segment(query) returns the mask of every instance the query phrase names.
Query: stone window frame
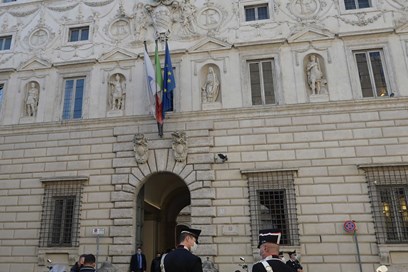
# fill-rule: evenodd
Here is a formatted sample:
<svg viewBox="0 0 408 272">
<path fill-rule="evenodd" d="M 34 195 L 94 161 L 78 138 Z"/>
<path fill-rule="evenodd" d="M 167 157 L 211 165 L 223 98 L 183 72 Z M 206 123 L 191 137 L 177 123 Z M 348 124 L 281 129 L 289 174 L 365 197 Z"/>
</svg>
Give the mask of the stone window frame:
<svg viewBox="0 0 408 272">
<path fill-rule="evenodd" d="M 278 53 L 265 53 L 258 53 L 260 54 L 243 55 L 241 59 L 242 61 L 242 72 L 241 81 L 243 93 L 243 107 L 266 107 L 275 106 L 283 103 L 283 98 L 281 80 L 281 71 L 280 58 Z M 272 58 L 274 71 L 273 76 L 273 84 L 275 96 L 275 104 L 253 105 L 252 102 L 252 93 L 251 88 L 250 77 L 249 62 L 267 60 Z"/>
<path fill-rule="evenodd" d="M 59 107 L 56 107 L 56 112 L 55 110 L 53 119 L 60 121 L 80 120 L 88 118 L 89 114 L 89 102 L 87 105 L 86 101 L 88 101 L 91 94 L 91 84 L 90 86 L 92 80 L 91 75 L 91 67 L 87 66 L 87 65 L 79 68 L 77 67 L 73 67 L 69 64 L 66 65 L 62 64 L 63 65 L 56 67 L 59 68 L 58 74 L 59 74 L 58 86 L 58 90 L 56 101 L 59 101 Z M 85 78 L 84 91 L 83 95 L 82 108 L 82 117 L 74 119 L 63 119 L 63 112 L 65 89 L 65 80 L 71 78 Z M 95 84 L 95 82 L 92 83 Z"/>
<path fill-rule="evenodd" d="M 394 93 L 394 95 L 398 95 L 398 91 L 395 78 L 395 72 L 392 65 L 392 60 L 389 47 L 386 41 L 378 40 L 367 38 L 364 42 L 358 41 L 345 41 L 345 48 L 346 56 L 348 64 L 348 70 L 351 86 L 352 91 L 352 95 L 354 99 L 379 99 L 376 97 L 363 97 L 359 76 L 358 68 L 354 54 L 354 52 L 358 51 L 371 50 L 382 50 L 383 58 L 384 62 L 383 64 L 383 68 L 385 72 L 385 75 L 389 89 L 388 94 Z"/>
<path fill-rule="evenodd" d="M 297 175 L 297 170 L 293 169 L 281 169 L 277 170 L 263 170 L 241 171 L 247 178 L 248 182 L 251 230 L 252 235 L 251 239 L 253 248 L 257 247 L 258 243 L 258 235 L 260 228 L 273 228 L 270 226 L 260 226 L 260 216 L 258 213 L 261 209 L 261 204 L 257 202 L 260 201 L 258 192 L 271 192 L 284 191 L 284 199 L 282 204 L 285 206 L 280 212 L 285 218 L 284 222 L 278 222 L 277 225 L 285 225 L 286 233 L 282 232 L 281 244 L 288 247 L 296 247 L 300 245 L 299 227 L 298 223 L 296 198 L 295 183 L 295 179 Z"/>
<path fill-rule="evenodd" d="M 271 0 L 243 0 L 239 2 L 240 7 L 240 11 L 241 25 L 249 25 L 263 23 L 269 23 L 273 21 L 274 14 L 273 11 L 273 1 Z M 256 7 L 261 6 L 263 5 L 267 5 L 268 15 L 269 19 L 264 19 L 258 20 L 258 19 L 251 21 L 246 21 L 246 8 L 249 7 Z"/>
<path fill-rule="evenodd" d="M 9 34 L 10 35 L 1 35 L 0 38 L 0 52 L 7 52 L 11 51 L 13 44 L 13 35 Z M 7 39 L 10 38 L 10 47 L 8 48 L 3 48 L 5 47 L 5 43 L 6 39 Z"/>
<path fill-rule="evenodd" d="M 63 97 L 62 110 L 62 114 L 61 116 L 62 120 L 70 120 L 83 119 L 83 112 L 85 100 L 86 84 L 87 83 L 86 76 L 78 76 L 76 77 L 65 77 L 63 80 Z M 64 118 L 65 114 L 66 96 L 66 92 L 67 90 L 66 85 L 68 80 L 73 80 L 74 84 L 72 92 L 73 92 L 73 97 L 69 98 L 71 99 L 70 103 L 72 103 L 71 108 L 68 113 L 70 117 Z M 75 117 L 75 103 L 77 99 L 77 84 L 78 80 L 83 80 L 82 98 L 81 105 L 81 116 L 79 117 Z"/>
<path fill-rule="evenodd" d="M 73 24 L 65 25 L 64 35 L 61 37 L 66 37 L 66 44 L 67 46 L 71 46 L 75 45 L 76 47 L 77 45 L 92 44 L 93 42 L 93 27 L 92 22 L 82 22 L 84 23 L 77 24 Z M 71 30 L 73 29 L 82 28 L 86 28 L 84 27 L 88 27 L 88 39 L 86 40 L 70 41 Z"/>
<path fill-rule="evenodd" d="M 361 79 L 360 82 L 360 87 L 362 98 L 369 98 L 374 97 L 372 98 L 384 97 L 382 96 L 388 97 L 392 92 L 390 88 L 389 77 L 389 73 L 387 72 L 386 61 L 385 63 L 384 53 L 382 49 L 367 49 L 363 50 L 353 50 L 353 54 L 356 65 L 357 63 L 357 56 L 355 55 L 363 53 L 366 55 L 367 59 L 367 66 L 368 66 L 371 85 L 371 92 L 372 96 L 365 96 L 361 87 Z M 378 52 L 380 56 L 381 64 L 385 81 L 385 83 L 387 87 L 384 91 L 383 95 L 380 94 L 378 89 L 375 85 L 375 81 L 376 81 L 374 77 L 373 68 L 374 65 L 371 63 L 371 59 L 367 56 L 371 53 L 375 53 L 373 52 Z M 359 74 L 359 68 L 357 64 L 357 71 Z"/>
<path fill-rule="evenodd" d="M 69 29 L 68 42 L 81 42 L 88 41 L 90 37 L 90 26 L 88 25 L 84 26 L 76 27 L 70 27 Z M 78 40 L 72 40 L 72 35 L 73 31 L 78 31 Z M 82 39 L 82 35 L 84 30 L 88 31 L 86 39 Z"/>
<path fill-rule="evenodd" d="M 42 209 L 41 224 L 39 243 L 41 248 L 71 248 L 79 246 L 80 226 L 80 219 L 82 202 L 84 182 L 88 181 L 88 177 L 81 177 L 64 177 L 46 178 L 40 180 L 43 185 L 44 189 Z M 72 221 L 69 228 L 70 232 L 70 243 L 52 243 L 52 226 L 55 222 L 55 205 L 53 205 L 57 199 L 65 200 L 73 196 L 74 198 L 72 216 Z M 61 232 L 64 231 L 60 229 Z"/>
<path fill-rule="evenodd" d="M 367 8 L 366 8 L 346 9 L 345 4 L 345 0 L 339 0 L 340 12 L 340 14 L 360 13 L 365 12 L 370 12 L 377 11 L 377 7 L 378 5 L 377 1 L 379 0 L 369 0 L 371 6 Z"/>
</svg>

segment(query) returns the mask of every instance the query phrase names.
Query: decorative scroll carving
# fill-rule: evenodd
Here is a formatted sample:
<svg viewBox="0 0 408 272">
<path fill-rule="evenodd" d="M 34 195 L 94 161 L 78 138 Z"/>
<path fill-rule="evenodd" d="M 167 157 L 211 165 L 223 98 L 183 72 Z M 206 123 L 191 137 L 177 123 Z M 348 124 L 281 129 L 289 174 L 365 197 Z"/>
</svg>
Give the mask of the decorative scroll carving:
<svg viewBox="0 0 408 272">
<path fill-rule="evenodd" d="M 173 139 L 172 147 L 175 160 L 178 162 L 182 162 L 186 160 L 187 154 L 188 152 L 187 139 L 186 135 L 184 131 L 177 131 L 172 133 Z"/>
<path fill-rule="evenodd" d="M 149 153 L 148 143 L 148 139 L 142 134 L 139 133 L 134 136 L 134 141 L 133 139 L 134 144 L 134 148 L 136 161 L 138 164 L 143 164 L 147 162 Z"/>
</svg>

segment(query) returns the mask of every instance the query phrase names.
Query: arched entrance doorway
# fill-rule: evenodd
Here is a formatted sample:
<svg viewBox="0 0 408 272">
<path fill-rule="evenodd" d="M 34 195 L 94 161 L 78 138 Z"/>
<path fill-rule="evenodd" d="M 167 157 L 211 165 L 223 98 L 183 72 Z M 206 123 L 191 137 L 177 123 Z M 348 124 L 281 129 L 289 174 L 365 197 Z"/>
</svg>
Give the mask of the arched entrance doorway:
<svg viewBox="0 0 408 272">
<path fill-rule="evenodd" d="M 191 221 L 190 212 L 190 202 L 191 204 L 190 192 L 184 181 L 176 174 L 169 172 L 159 172 L 151 174 L 147 177 L 143 186 L 139 191 L 136 203 L 136 246 L 142 246 L 150 267 L 151 260 L 155 257 L 156 252 L 161 252 L 174 247 L 176 243 L 176 229 L 178 225 L 190 225 Z"/>
</svg>

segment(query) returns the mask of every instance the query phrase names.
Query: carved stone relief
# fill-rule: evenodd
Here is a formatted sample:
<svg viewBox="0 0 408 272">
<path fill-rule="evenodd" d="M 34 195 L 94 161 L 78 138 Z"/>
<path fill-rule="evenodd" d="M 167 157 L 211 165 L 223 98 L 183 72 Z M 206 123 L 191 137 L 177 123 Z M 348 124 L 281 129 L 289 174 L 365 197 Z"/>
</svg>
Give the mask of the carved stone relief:
<svg viewBox="0 0 408 272">
<path fill-rule="evenodd" d="M 139 133 L 134 136 L 134 141 L 133 139 L 134 145 L 134 149 L 136 161 L 139 164 L 143 164 L 147 162 L 149 153 L 148 143 L 148 139 L 142 134 Z"/>
<path fill-rule="evenodd" d="M 324 63 L 323 59 L 319 54 L 312 54 L 306 55 L 304 61 L 305 73 L 307 84 L 309 88 L 311 95 L 323 95 L 321 94 L 328 95 L 327 88 L 327 81 L 325 76 L 324 67 Z"/>
<path fill-rule="evenodd" d="M 174 157 L 177 162 L 182 162 L 186 160 L 188 151 L 187 140 L 187 139 L 186 135 L 184 131 L 177 131 L 172 133 L 173 141 L 172 146 Z"/>
<path fill-rule="evenodd" d="M 33 117 L 37 115 L 38 104 L 39 100 L 39 93 L 40 87 L 38 82 L 34 81 L 31 81 L 26 84 L 25 89 L 26 89 L 24 103 L 24 116 Z"/>
<path fill-rule="evenodd" d="M 319 12 L 320 8 L 320 1 L 318 0 L 292 0 L 288 5 L 289 10 L 296 16 L 298 17 L 307 18 L 315 15 Z"/>
<path fill-rule="evenodd" d="M 217 101 L 218 101 L 221 84 L 220 85 L 219 74 L 219 68 L 216 66 L 210 65 L 208 65 L 202 68 L 202 80 L 203 84 L 201 86 L 201 91 L 202 103 L 213 103 Z"/>
<path fill-rule="evenodd" d="M 110 27 L 109 30 L 110 35 L 116 39 L 122 39 L 130 35 L 130 25 L 128 21 L 124 19 L 120 19 L 113 22 Z"/>
<path fill-rule="evenodd" d="M 115 111 L 120 110 L 124 110 L 125 106 L 126 88 L 126 79 L 122 74 L 116 73 L 110 77 L 108 82 L 109 90 L 109 102 L 110 110 Z"/>
</svg>

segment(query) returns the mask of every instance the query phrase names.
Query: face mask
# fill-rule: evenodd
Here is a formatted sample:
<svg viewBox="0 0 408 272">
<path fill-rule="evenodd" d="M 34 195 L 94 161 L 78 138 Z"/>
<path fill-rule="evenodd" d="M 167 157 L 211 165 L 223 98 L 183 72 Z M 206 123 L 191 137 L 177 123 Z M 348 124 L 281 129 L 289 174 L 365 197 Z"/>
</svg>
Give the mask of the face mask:
<svg viewBox="0 0 408 272">
<path fill-rule="evenodd" d="M 193 252 L 197 250 L 198 246 L 196 242 L 195 241 L 193 245 L 190 250 L 192 252 Z"/>
</svg>

